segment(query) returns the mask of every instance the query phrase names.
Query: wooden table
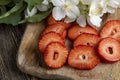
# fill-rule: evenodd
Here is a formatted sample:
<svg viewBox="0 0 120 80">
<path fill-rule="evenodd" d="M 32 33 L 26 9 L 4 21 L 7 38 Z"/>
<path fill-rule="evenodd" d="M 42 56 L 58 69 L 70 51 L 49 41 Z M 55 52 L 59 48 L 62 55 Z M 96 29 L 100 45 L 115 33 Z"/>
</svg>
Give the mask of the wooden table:
<svg viewBox="0 0 120 80">
<path fill-rule="evenodd" d="M 38 79 L 24 73 L 19 70 L 16 64 L 16 56 L 21 40 L 26 27 L 24 25 L 14 26 L 1 24 L 0 27 L 0 80 L 44 80 L 42 79 Z"/>
</svg>

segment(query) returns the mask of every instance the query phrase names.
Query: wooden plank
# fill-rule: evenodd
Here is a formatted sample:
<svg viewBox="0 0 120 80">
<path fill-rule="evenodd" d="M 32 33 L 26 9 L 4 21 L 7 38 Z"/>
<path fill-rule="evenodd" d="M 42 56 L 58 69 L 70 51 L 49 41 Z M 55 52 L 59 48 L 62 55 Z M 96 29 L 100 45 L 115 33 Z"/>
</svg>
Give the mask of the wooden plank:
<svg viewBox="0 0 120 80">
<path fill-rule="evenodd" d="M 25 29 L 25 26 L 20 26 L 12 27 L 14 26 L 5 25 L 1 24 L 0 27 L 0 80 L 31 80 L 31 76 L 27 75 L 23 73 L 17 68 L 16 63 L 16 53 L 17 53 L 20 42 Z"/>
<path fill-rule="evenodd" d="M 112 64 L 108 64 L 100 63 L 98 66 L 91 70 L 87 71 L 83 70 L 79 70 L 75 69 L 72 68 L 67 65 L 59 69 L 51 69 L 45 66 L 42 56 L 39 52 L 38 49 L 38 41 L 40 37 L 41 32 L 45 26 L 44 23 L 38 23 L 36 24 L 30 24 L 28 25 L 22 40 L 21 44 L 19 48 L 17 59 L 19 68 L 24 72 L 41 78 L 41 77 L 47 79 L 54 79 L 69 80 L 73 80 L 71 79 L 78 80 L 119 80 L 120 78 L 120 62 L 119 62 Z M 120 15 L 119 17 L 120 12 L 120 8 L 115 14 L 113 14 L 105 16 L 103 25 L 106 21 L 114 19 L 119 19 L 120 21 Z"/>
</svg>

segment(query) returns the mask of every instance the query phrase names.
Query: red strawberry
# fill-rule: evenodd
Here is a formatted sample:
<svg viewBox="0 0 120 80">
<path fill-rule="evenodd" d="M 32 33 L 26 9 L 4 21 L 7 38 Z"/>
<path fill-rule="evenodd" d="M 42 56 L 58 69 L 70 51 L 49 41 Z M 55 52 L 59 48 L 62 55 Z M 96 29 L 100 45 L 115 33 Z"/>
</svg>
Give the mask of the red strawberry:
<svg viewBox="0 0 120 80">
<path fill-rule="evenodd" d="M 47 33 L 52 31 L 58 33 L 64 38 L 65 37 L 64 34 L 65 27 L 61 24 L 57 23 L 54 24 L 49 26 L 43 31 L 42 35 L 46 34 Z"/>
<path fill-rule="evenodd" d="M 52 42 L 57 41 L 63 44 L 64 44 L 64 41 L 60 35 L 54 32 L 50 32 L 48 33 L 43 36 L 42 37 L 39 42 L 39 50 L 42 52 L 44 52 L 45 49 L 48 44 Z"/>
<path fill-rule="evenodd" d="M 67 32 L 65 29 L 62 36 L 64 38 L 66 38 Z"/>
<path fill-rule="evenodd" d="M 106 62 L 115 62 L 119 60 L 120 60 L 120 43 L 116 40 L 112 38 L 103 38 L 105 39 L 101 40 L 98 46 L 98 52 L 102 60 Z"/>
<path fill-rule="evenodd" d="M 75 40 L 73 44 L 74 48 L 75 47 L 79 45 L 85 45 L 88 46 L 86 45 L 90 46 L 94 46 L 95 47 L 99 41 L 100 39 L 97 35 L 86 33 L 82 33 L 84 34 L 79 35 Z"/>
<path fill-rule="evenodd" d="M 53 25 L 51 24 L 59 23 L 63 25 L 64 25 L 64 26 L 67 30 L 71 25 L 71 23 L 66 23 L 65 24 L 64 19 L 60 21 L 56 21 L 53 17 L 52 14 L 48 16 L 47 21 L 48 25 Z"/>
<path fill-rule="evenodd" d="M 82 33 L 89 33 L 98 35 L 98 34 L 97 30 L 89 26 L 83 27 L 82 27 L 77 24 L 76 24 L 68 30 L 68 38 L 72 39 L 70 40 L 74 40 L 74 39 L 78 37 L 76 36 L 78 36 Z"/>
<path fill-rule="evenodd" d="M 90 46 L 86 46 L 83 45 L 76 47 L 70 51 L 70 53 L 68 57 L 68 63 L 71 67 L 83 70 L 88 70 L 94 68 L 99 62 L 100 61 L 97 55 L 97 53 L 96 53 L 94 48 Z"/>
<path fill-rule="evenodd" d="M 66 47 L 60 43 L 58 42 L 53 42 L 49 44 L 48 45 L 45 50 L 44 55 L 44 60 L 47 66 L 51 67 L 52 68 L 58 68 L 62 67 L 65 63 L 67 59 L 68 53 L 68 51 Z"/>
<path fill-rule="evenodd" d="M 107 37 L 111 37 L 116 39 L 120 41 L 120 20 L 110 20 L 112 21 L 108 21 L 103 27 L 100 33 L 100 36 L 103 38 Z"/>
</svg>

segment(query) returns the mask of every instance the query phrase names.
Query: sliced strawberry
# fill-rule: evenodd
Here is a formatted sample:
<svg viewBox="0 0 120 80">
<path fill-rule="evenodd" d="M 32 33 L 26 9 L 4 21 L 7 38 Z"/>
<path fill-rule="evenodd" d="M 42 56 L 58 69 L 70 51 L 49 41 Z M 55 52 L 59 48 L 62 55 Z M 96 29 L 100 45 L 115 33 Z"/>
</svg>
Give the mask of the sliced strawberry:
<svg viewBox="0 0 120 80">
<path fill-rule="evenodd" d="M 53 32 L 50 32 L 48 33 L 43 36 L 42 37 L 39 42 L 39 50 L 42 52 L 44 52 L 45 49 L 48 44 L 52 42 L 57 41 L 63 44 L 64 44 L 64 41 L 61 36 L 57 33 Z"/>
<path fill-rule="evenodd" d="M 61 24 L 57 23 L 54 24 L 49 26 L 43 31 L 42 35 L 46 34 L 47 33 L 52 31 L 58 33 L 59 34 L 64 38 L 65 37 L 64 34 L 65 27 Z"/>
<path fill-rule="evenodd" d="M 100 61 L 97 55 L 97 53 L 96 53 L 94 48 L 90 46 L 81 45 L 81 46 L 76 47 L 70 51 L 70 53 L 68 57 L 68 63 L 71 67 L 83 70 L 88 70 L 94 68 Z"/>
<path fill-rule="evenodd" d="M 67 31 L 65 29 L 62 35 L 63 39 L 65 39 L 67 35 Z"/>
<path fill-rule="evenodd" d="M 68 38 L 72 39 L 70 40 L 74 40 L 74 39 L 78 37 L 76 36 L 78 36 L 82 33 L 89 33 L 98 35 L 98 34 L 97 30 L 89 26 L 83 27 L 82 27 L 77 24 L 75 24 L 75 25 L 71 27 L 68 31 Z"/>
<path fill-rule="evenodd" d="M 97 35 L 86 33 L 82 33 L 84 34 L 79 35 L 75 40 L 73 43 L 74 48 L 75 47 L 79 45 L 93 46 L 95 47 L 99 41 L 100 39 Z"/>
<path fill-rule="evenodd" d="M 108 21 L 107 24 L 106 22 L 102 29 L 100 33 L 100 36 L 103 38 L 107 37 L 111 37 L 116 39 L 120 41 L 120 20 L 110 20 L 112 21 Z"/>
<path fill-rule="evenodd" d="M 66 47 L 60 43 L 58 42 L 53 42 L 49 44 L 48 45 L 45 50 L 44 55 L 44 60 L 47 66 L 49 66 L 51 68 L 58 68 L 62 67 L 65 63 L 67 59 L 68 53 L 68 51 Z"/>
<path fill-rule="evenodd" d="M 48 25 L 51 25 L 56 23 L 60 23 L 60 24 L 64 25 L 64 26 L 67 30 L 71 25 L 73 23 L 66 23 L 65 24 L 64 19 L 60 21 L 56 21 L 53 17 L 52 14 L 48 16 L 47 21 Z"/>
<path fill-rule="evenodd" d="M 120 60 L 120 43 L 116 40 L 112 38 L 105 38 L 101 40 L 98 46 L 98 52 L 100 56 L 101 59 L 106 62 L 115 62 L 119 60 Z"/>
</svg>

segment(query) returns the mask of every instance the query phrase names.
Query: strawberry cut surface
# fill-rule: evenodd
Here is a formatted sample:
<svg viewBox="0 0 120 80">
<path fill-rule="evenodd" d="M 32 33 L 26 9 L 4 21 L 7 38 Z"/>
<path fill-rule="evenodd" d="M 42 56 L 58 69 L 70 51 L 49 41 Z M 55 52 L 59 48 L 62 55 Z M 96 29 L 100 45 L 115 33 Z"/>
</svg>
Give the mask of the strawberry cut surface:
<svg viewBox="0 0 120 80">
<path fill-rule="evenodd" d="M 71 27 L 71 23 L 66 23 L 65 24 L 64 19 L 60 21 L 56 21 L 53 17 L 52 14 L 48 16 L 47 21 L 48 25 L 52 25 L 56 23 L 58 23 L 64 25 L 65 29 L 69 29 L 67 28 Z"/>
<path fill-rule="evenodd" d="M 93 46 L 95 47 L 99 41 L 100 39 L 97 35 L 86 33 L 84 33 L 80 35 L 74 40 L 73 45 L 75 47 L 80 45 Z"/>
<path fill-rule="evenodd" d="M 57 41 L 63 44 L 64 44 L 64 41 L 61 36 L 57 33 L 53 32 L 50 32 L 48 33 L 43 36 L 42 37 L 39 41 L 38 46 L 39 50 L 42 52 L 44 52 L 45 49 L 48 44 L 52 42 Z"/>
<path fill-rule="evenodd" d="M 110 20 L 112 21 L 108 21 L 107 24 L 106 22 L 102 29 L 100 33 L 100 35 L 102 38 L 111 37 L 116 39 L 120 41 L 120 20 Z"/>
<path fill-rule="evenodd" d="M 61 24 L 58 23 L 48 26 L 47 27 L 43 32 L 42 35 L 46 35 L 45 34 L 52 31 L 57 33 L 60 34 L 64 39 L 65 36 L 64 35 L 65 27 Z"/>
<path fill-rule="evenodd" d="M 71 67 L 83 70 L 88 70 L 93 68 L 98 64 L 100 60 L 99 59 L 96 52 L 95 51 L 93 47 L 89 46 L 86 46 L 82 45 L 77 47 L 76 47 L 71 50 L 68 58 L 68 63 Z"/>
<path fill-rule="evenodd" d="M 120 43 L 116 40 L 112 38 L 103 38 L 105 39 L 101 40 L 98 46 L 98 52 L 101 59 L 105 62 L 111 62 L 109 63 L 115 62 L 119 60 L 120 60 Z"/>
<path fill-rule="evenodd" d="M 98 35 L 98 34 L 97 30 L 89 26 L 83 27 L 82 27 L 77 24 L 73 25 L 68 31 L 68 38 L 72 40 L 75 40 L 80 34 L 85 33 L 89 33 L 93 34 Z"/>
<path fill-rule="evenodd" d="M 58 68 L 62 67 L 65 63 L 67 59 L 68 53 L 68 51 L 66 47 L 62 44 L 58 42 L 53 42 L 49 44 L 46 48 L 44 54 L 44 60 L 47 66 L 51 68 Z"/>
</svg>

